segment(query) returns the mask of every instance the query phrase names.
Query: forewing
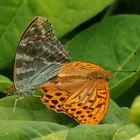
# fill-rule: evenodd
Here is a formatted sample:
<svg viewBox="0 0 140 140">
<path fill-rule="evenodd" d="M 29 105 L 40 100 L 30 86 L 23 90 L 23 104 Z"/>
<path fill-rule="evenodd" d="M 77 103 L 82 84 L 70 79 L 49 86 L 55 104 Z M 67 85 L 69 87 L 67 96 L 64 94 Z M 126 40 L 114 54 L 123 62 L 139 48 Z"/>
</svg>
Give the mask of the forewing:
<svg viewBox="0 0 140 140">
<path fill-rule="evenodd" d="M 46 18 L 42 17 L 37 17 L 37 18 L 33 20 L 31 24 L 28 27 L 22 37 L 19 43 L 15 58 L 14 71 L 14 80 L 16 89 L 20 91 L 21 92 L 31 92 L 39 85 L 47 81 L 53 77 L 57 75 L 58 72 L 65 63 L 69 62 L 69 59 L 67 51 L 65 51 L 63 47 L 57 40 L 54 35 L 52 30 L 51 25 Z"/>
<path fill-rule="evenodd" d="M 66 76 L 64 77 L 68 76 L 67 77 L 71 76 L 75 76 L 79 77 L 78 76 L 82 77 L 86 77 L 90 74 L 98 71 L 102 71 L 101 72 L 105 70 L 102 68 L 102 67 L 95 64 L 93 64 L 86 62 L 72 62 L 67 64 L 66 64 L 64 69 L 61 69 L 59 73 L 60 78 L 61 77 Z"/>
<path fill-rule="evenodd" d="M 69 116 L 73 118 L 77 121 L 82 124 L 96 124 L 100 122 L 103 118 L 107 111 L 109 102 L 109 92 L 107 82 L 104 80 L 97 80 L 95 81 L 90 81 L 86 83 L 78 90 L 66 99 L 63 103 L 63 109 Z"/>
</svg>

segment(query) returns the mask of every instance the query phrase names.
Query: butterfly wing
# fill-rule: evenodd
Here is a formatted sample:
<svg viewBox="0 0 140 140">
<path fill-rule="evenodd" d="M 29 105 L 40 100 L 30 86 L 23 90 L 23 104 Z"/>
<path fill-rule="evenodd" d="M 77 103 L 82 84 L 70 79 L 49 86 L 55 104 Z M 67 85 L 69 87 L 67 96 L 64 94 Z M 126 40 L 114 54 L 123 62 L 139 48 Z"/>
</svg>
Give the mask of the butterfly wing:
<svg viewBox="0 0 140 140">
<path fill-rule="evenodd" d="M 40 86 L 41 91 L 42 89 L 44 94 L 41 98 L 41 100 L 43 104 L 44 104 L 49 108 L 55 110 L 53 111 L 61 112 L 63 111 L 62 106 L 63 101 L 69 96 L 69 92 L 66 91 L 61 89 L 57 86 L 54 84 L 49 84 L 47 83 Z"/>
<path fill-rule="evenodd" d="M 63 109 L 69 116 L 73 118 L 77 121 L 83 124 L 83 123 L 88 124 L 96 124 L 100 122 L 103 118 L 107 111 L 108 106 L 109 102 L 109 92 L 107 82 L 104 80 L 98 80 L 94 81 L 87 81 L 80 89 L 75 92 L 70 96 L 63 102 Z"/>
<path fill-rule="evenodd" d="M 67 63 L 64 68 L 60 70 L 59 75 L 59 77 L 71 77 L 75 76 L 80 77 L 87 77 L 87 75 L 89 75 L 91 73 L 98 71 L 104 72 L 105 71 L 102 67 L 95 64 L 93 64 L 86 62 L 70 62 L 72 63 Z"/>
<path fill-rule="evenodd" d="M 69 96 L 80 88 L 81 88 L 81 86 L 85 83 L 83 82 L 79 82 L 72 84 L 74 83 L 66 84 L 68 83 L 58 84 L 51 83 L 47 82 L 49 83 L 45 83 L 39 86 L 39 88 L 43 91 L 44 95 L 41 97 L 41 101 L 49 108 L 54 110 L 58 112 L 63 112 L 63 107 L 62 107 L 64 100 L 66 100 Z"/>
<path fill-rule="evenodd" d="M 58 72 L 65 63 L 69 62 L 68 52 L 63 49 L 63 47 L 58 41 L 55 37 L 52 30 L 51 25 L 46 18 L 42 17 L 37 17 L 37 18 L 33 20 L 31 24 L 28 26 L 21 39 L 16 53 L 14 67 L 14 80 L 16 89 L 20 91 L 22 93 L 27 92 L 31 93 L 37 86 L 47 81 L 53 77 L 57 75 Z"/>
</svg>

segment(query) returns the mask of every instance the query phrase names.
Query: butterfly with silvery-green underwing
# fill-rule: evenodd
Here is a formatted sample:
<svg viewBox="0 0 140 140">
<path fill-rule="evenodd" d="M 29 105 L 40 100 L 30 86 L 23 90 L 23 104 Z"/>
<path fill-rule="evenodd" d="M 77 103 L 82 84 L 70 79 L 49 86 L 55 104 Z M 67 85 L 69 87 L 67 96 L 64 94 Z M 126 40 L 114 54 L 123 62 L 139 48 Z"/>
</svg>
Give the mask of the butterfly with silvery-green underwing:
<svg viewBox="0 0 140 140">
<path fill-rule="evenodd" d="M 54 110 L 57 112 L 62 112 L 68 115 L 74 119 L 78 122 L 84 124 L 96 124 L 100 122 L 104 117 L 107 111 L 109 103 L 109 89 L 107 81 L 109 80 L 113 72 L 107 71 L 100 66 L 95 64 L 84 62 L 70 62 L 70 58 L 68 53 L 55 37 L 53 33 L 51 25 L 48 20 L 44 17 L 36 17 L 27 28 L 22 36 L 17 49 L 15 58 L 14 69 L 14 81 L 16 89 L 19 93 L 29 95 L 34 94 L 34 91 L 39 88 L 43 94 L 41 97 L 41 101 L 49 108 Z"/>
</svg>

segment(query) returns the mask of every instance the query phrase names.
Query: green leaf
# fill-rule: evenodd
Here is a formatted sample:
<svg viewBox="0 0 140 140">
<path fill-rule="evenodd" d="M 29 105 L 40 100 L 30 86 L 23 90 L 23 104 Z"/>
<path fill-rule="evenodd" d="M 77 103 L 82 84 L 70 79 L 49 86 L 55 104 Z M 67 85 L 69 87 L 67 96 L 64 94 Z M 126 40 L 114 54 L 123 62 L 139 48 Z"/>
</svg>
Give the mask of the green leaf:
<svg viewBox="0 0 140 140">
<path fill-rule="evenodd" d="M 102 123 L 107 124 L 118 123 L 124 125 L 131 123 L 130 118 L 130 109 L 126 107 L 120 107 L 112 100 L 110 100 L 110 103 L 108 111 L 105 117 L 102 122 Z"/>
<path fill-rule="evenodd" d="M 136 98 L 133 103 L 131 107 L 131 120 L 135 123 L 139 125 L 140 125 L 140 95 L 137 97 Z"/>
<path fill-rule="evenodd" d="M 112 139 L 113 136 L 115 132 L 116 131 L 122 126 L 118 124 L 105 124 L 103 125 L 80 125 L 70 130 L 66 138 L 66 140 L 108 140 Z"/>
<path fill-rule="evenodd" d="M 100 0 L 88 0 L 90 1 L 80 0 L 76 1 L 72 0 L 71 1 L 59 0 L 60 1 L 54 0 L 53 2 L 50 0 L 44 0 L 38 1 L 32 0 L 28 1 L 26 0 L 18 1 L 20 0 L 16 0 L 12 1 L 0 1 L 1 12 L 0 21 L 0 43 L 2 47 L 0 47 L 0 69 L 4 68 L 8 66 L 13 62 L 14 55 L 15 53 L 16 47 L 20 38 L 26 27 L 33 19 L 36 16 L 44 16 L 48 18 L 49 18 L 52 23 L 57 36 L 60 37 L 65 34 L 67 33 L 76 27 L 80 24 L 94 16 L 100 12 L 105 8 L 111 4 L 115 0 L 108 0 L 104 1 Z"/>
<path fill-rule="evenodd" d="M 67 130 L 68 128 L 68 127 L 61 125 L 44 121 L 25 121 L 21 120 L 17 121 L 13 120 L 1 121 L 0 119 L 0 131 L 1 129 L 0 134 L 0 139 L 3 140 L 30 140 L 34 138 L 35 138 L 56 132 L 64 129 Z M 24 115 L 23 113 L 22 115 Z"/>
<path fill-rule="evenodd" d="M 2 75 L 0 75 L 0 84 L 5 83 L 11 83 L 11 80 L 8 78 Z"/>
<path fill-rule="evenodd" d="M 116 140 L 127 140 L 131 138 L 133 139 L 131 140 L 140 140 L 138 139 L 140 135 L 140 130 L 136 125 L 132 124 L 127 125 L 123 126 L 122 126 L 118 124 L 105 124 L 103 125 L 97 125 L 93 126 L 87 125 L 80 125 L 76 127 L 69 130 L 63 130 L 59 131 L 49 134 L 49 135 L 34 139 L 35 140 L 70 140 L 68 139 L 77 140 L 86 140 L 84 139 L 90 140 L 94 139 L 95 140 L 111 140 L 109 139 Z"/>
<path fill-rule="evenodd" d="M 66 48 L 71 52 L 71 56 L 73 61 L 83 61 L 95 63 L 100 65 L 109 70 L 118 71 L 132 71 L 137 70 L 137 72 L 117 72 L 114 74 L 114 78 L 110 81 L 111 95 L 112 98 L 114 99 L 121 95 L 130 89 L 134 84 L 140 77 L 140 67 L 139 63 L 140 57 L 140 38 L 139 40 L 140 32 L 140 16 L 134 15 L 121 15 L 119 16 L 114 16 L 107 18 L 100 23 L 94 25 L 75 36 L 73 39 L 66 44 Z"/>
<path fill-rule="evenodd" d="M 0 120 L 6 120 L 4 121 L 11 120 L 16 120 L 33 121 L 31 120 L 38 121 L 45 121 L 57 123 L 62 124 L 64 124 L 68 126 L 75 126 L 77 123 L 72 119 L 65 115 L 61 113 L 56 113 L 56 112 L 49 109 L 44 105 L 42 103 L 40 99 L 40 98 L 30 96 L 22 98 L 24 97 L 20 96 L 9 96 L 11 97 L 6 97 L 1 99 L 0 102 Z M 15 101 L 17 100 L 17 102 Z M 15 103 L 16 102 L 16 105 Z"/>
<path fill-rule="evenodd" d="M 138 136 L 136 135 L 140 133 L 140 128 L 133 124 L 128 124 L 130 125 L 127 125 L 123 127 L 120 128 L 115 134 L 113 138 L 113 140 L 127 140 L 133 137 Z"/>
<path fill-rule="evenodd" d="M 60 130 L 62 131 L 58 131 L 50 134 L 46 136 L 40 137 L 32 140 L 65 140 L 68 133 L 68 130 Z"/>
<path fill-rule="evenodd" d="M 0 75 L 0 91 L 5 93 L 6 92 L 7 94 L 6 88 L 8 88 L 13 85 L 13 82 L 8 78 L 2 75 Z"/>
<path fill-rule="evenodd" d="M 140 140 L 140 133 L 130 139 L 131 140 Z"/>
</svg>

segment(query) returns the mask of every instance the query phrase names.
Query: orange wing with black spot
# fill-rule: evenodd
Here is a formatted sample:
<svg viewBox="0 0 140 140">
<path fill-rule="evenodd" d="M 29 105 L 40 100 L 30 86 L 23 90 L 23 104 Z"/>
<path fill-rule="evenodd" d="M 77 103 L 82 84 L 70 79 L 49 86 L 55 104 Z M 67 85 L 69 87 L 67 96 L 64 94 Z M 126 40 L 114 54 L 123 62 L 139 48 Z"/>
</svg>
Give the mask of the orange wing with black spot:
<svg viewBox="0 0 140 140">
<path fill-rule="evenodd" d="M 85 82 L 85 84 L 70 96 L 63 102 L 63 109 L 69 116 L 73 118 L 80 123 L 91 124 L 96 124 L 100 122 L 103 118 L 107 111 L 108 106 L 109 102 L 109 92 L 107 82 L 104 80 L 98 80 L 94 81 L 89 81 Z"/>
<path fill-rule="evenodd" d="M 63 110 L 62 103 L 63 105 L 64 99 L 65 101 L 68 97 L 79 89 L 84 85 L 84 82 L 79 82 L 75 83 L 71 83 L 59 84 L 49 83 L 45 83 L 40 86 L 40 89 L 43 90 L 44 94 L 41 98 L 42 101 L 47 107 L 52 109 L 58 112 L 62 112 Z"/>
<path fill-rule="evenodd" d="M 63 111 L 62 106 L 63 101 L 69 96 L 69 92 L 65 91 L 66 90 L 61 90 L 54 84 L 42 84 L 40 88 L 44 91 L 44 95 L 45 96 L 41 97 L 41 100 L 47 107 L 52 109 L 58 112 L 59 112 Z"/>
</svg>

